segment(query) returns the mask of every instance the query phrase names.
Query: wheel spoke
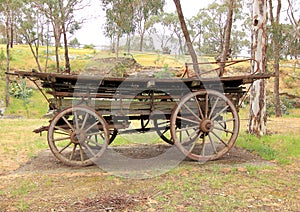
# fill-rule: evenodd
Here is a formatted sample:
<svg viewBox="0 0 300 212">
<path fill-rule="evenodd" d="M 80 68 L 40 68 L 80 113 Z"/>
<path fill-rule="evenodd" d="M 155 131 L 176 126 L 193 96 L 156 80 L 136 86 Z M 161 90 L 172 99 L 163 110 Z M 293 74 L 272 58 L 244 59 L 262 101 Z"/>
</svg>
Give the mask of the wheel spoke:
<svg viewBox="0 0 300 212">
<path fill-rule="evenodd" d="M 178 132 L 187 131 L 188 130 L 195 129 L 195 132 L 197 127 L 198 129 L 198 126 L 196 125 L 192 126 L 191 126 L 183 128 L 177 129 Z"/>
<path fill-rule="evenodd" d="M 215 127 L 213 128 L 220 131 L 224 131 L 224 132 L 233 134 L 234 132 L 223 128 Z"/>
<path fill-rule="evenodd" d="M 158 126 L 163 125 L 164 126 L 170 123 L 170 122 L 171 121 L 167 120 L 162 122 L 157 122 L 157 124 Z"/>
<path fill-rule="evenodd" d="M 90 146 L 85 143 L 83 143 L 83 145 L 86 149 L 87 147 L 87 150 L 91 153 L 94 158 L 95 156 L 95 152 L 94 154 L 93 150 L 89 147 Z"/>
<path fill-rule="evenodd" d="M 98 132 L 89 133 L 86 135 L 90 137 L 95 135 L 102 134 L 102 132 L 100 131 L 96 131 Z"/>
<path fill-rule="evenodd" d="M 203 133 L 202 145 L 201 154 L 203 156 L 205 156 L 205 148 L 206 144 L 205 139 L 206 141 L 205 136 Z M 199 157 L 199 159 L 200 159 L 200 158 Z"/>
<path fill-rule="evenodd" d="M 210 120 L 213 120 L 214 121 L 217 117 L 227 110 L 229 107 L 227 104 L 226 107 L 225 107 L 219 112 Z"/>
<path fill-rule="evenodd" d="M 100 123 L 100 121 L 98 121 L 96 122 L 86 129 L 85 132 L 87 132 L 94 127 Z"/>
<path fill-rule="evenodd" d="M 215 137 L 220 141 L 227 147 L 228 147 L 228 145 L 224 140 L 219 137 L 219 135 L 218 135 L 214 132 L 212 132 Z"/>
<path fill-rule="evenodd" d="M 84 130 L 83 129 L 85 126 L 86 122 L 88 118 L 88 115 L 90 114 L 86 113 L 85 112 L 85 116 L 81 127 L 80 130 Z"/>
<path fill-rule="evenodd" d="M 67 119 L 63 116 L 62 117 L 62 118 L 69 127 L 71 129 L 74 131 L 76 130 L 74 128 Z"/>
<path fill-rule="evenodd" d="M 79 126 L 77 113 L 75 110 L 74 112 L 75 126 L 77 130 L 79 130 Z"/>
<path fill-rule="evenodd" d="M 209 115 L 209 119 L 210 119 L 215 109 L 220 98 L 218 97 L 215 102 L 211 110 Z"/>
<path fill-rule="evenodd" d="M 70 133 L 63 132 L 57 131 L 53 132 L 58 135 L 61 135 L 70 136 Z"/>
<path fill-rule="evenodd" d="M 77 145 L 76 143 L 73 148 L 69 159 L 72 160 L 75 154 L 76 149 Z"/>
<path fill-rule="evenodd" d="M 209 106 L 208 101 L 208 93 L 206 93 L 205 98 L 205 118 L 208 118 L 208 110 Z"/>
<path fill-rule="evenodd" d="M 214 153 L 217 154 L 217 150 L 214 143 L 213 139 L 212 139 L 210 134 L 208 134 L 209 139 L 213 149 Z"/>
<path fill-rule="evenodd" d="M 89 142 L 88 143 L 94 144 L 96 146 L 100 148 L 102 148 L 102 147 L 98 142 L 93 140 L 89 138 L 85 140 Z"/>
<path fill-rule="evenodd" d="M 80 156 L 82 163 L 84 160 L 84 153 L 81 145 L 79 143 Z"/>
<path fill-rule="evenodd" d="M 200 134 L 198 130 L 197 129 L 193 129 L 195 130 L 190 134 L 187 130 L 186 133 L 190 139 L 191 142 L 192 140 L 192 142 L 196 140 L 192 138 L 194 137 L 194 136 L 198 134 Z M 195 138 L 197 139 L 197 138 L 199 135 Z"/>
<path fill-rule="evenodd" d="M 185 103 L 184 106 L 199 122 L 201 122 L 201 120 L 198 115 L 196 115 Z"/>
<path fill-rule="evenodd" d="M 199 124 L 199 122 L 186 118 L 179 116 L 177 116 L 177 118 L 191 123 L 198 124 Z"/>
<path fill-rule="evenodd" d="M 68 136 L 70 134 L 70 130 L 68 130 L 58 126 L 55 126 L 54 129 L 62 131 L 66 133 L 68 133 Z M 58 132 L 56 131 L 55 131 L 56 133 Z M 72 128 L 71 127 L 71 129 L 72 129 Z"/>
<path fill-rule="evenodd" d="M 64 137 L 53 139 L 53 142 L 61 141 L 70 139 L 71 138 L 69 135 L 68 137 Z"/>
<path fill-rule="evenodd" d="M 202 120 L 205 118 L 203 114 L 203 112 L 201 108 L 201 105 L 200 105 L 198 100 L 196 96 L 195 95 L 195 100 L 197 104 L 198 110 L 200 114 Z"/>
<path fill-rule="evenodd" d="M 59 153 L 61 153 L 69 147 L 72 143 L 73 142 L 69 142 L 66 146 L 59 151 Z"/>
</svg>

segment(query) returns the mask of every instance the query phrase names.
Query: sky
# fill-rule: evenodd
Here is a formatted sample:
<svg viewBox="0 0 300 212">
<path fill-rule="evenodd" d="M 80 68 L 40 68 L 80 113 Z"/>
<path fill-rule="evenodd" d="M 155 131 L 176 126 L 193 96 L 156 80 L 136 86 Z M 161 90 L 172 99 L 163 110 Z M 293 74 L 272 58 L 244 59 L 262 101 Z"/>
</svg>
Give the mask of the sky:
<svg viewBox="0 0 300 212">
<path fill-rule="evenodd" d="M 103 32 L 103 28 L 105 21 L 105 13 L 102 9 L 99 0 L 91 0 L 91 5 L 80 12 L 79 16 L 87 18 L 86 22 L 83 24 L 81 29 L 72 37 L 76 37 L 79 41 L 80 44 L 93 44 L 97 46 L 109 45 L 109 40 L 105 37 Z M 213 1 L 211 0 L 202 1 L 198 0 L 182 0 L 181 2 L 184 15 L 188 18 L 193 16 L 197 14 L 200 9 L 208 6 L 208 4 Z M 175 12 L 176 10 L 173 0 L 166 0 L 165 12 Z"/>
</svg>

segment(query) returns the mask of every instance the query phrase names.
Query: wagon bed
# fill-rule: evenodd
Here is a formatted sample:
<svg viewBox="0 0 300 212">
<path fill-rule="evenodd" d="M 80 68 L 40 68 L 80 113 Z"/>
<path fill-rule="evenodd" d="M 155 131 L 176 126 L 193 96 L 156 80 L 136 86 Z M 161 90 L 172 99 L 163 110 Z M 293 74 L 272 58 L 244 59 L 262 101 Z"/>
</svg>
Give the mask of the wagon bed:
<svg viewBox="0 0 300 212">
<path fill-rule="evenodd" d="M 175 144 L 182 153 L 191 159 L 199 161 L 213 160 L 219 158 L 225 154 L 233 147 L 239 132 L 239 122 L 238 109 L 245 97 L 250 85 L 257 80 L 270 78 L 270 74 L 252 74 L 237 76 L 230 76 L 210 78 L 199 78 L 195 77 L 185 78 L 167 78 L 163 79 L 153 78 L 121 78 L 86 75 L 75 75 L 47 73 L 25 72 L 19 71 L 12 74 L 27 78 L 35 83 L 49 103 L 49 108 L 56 113 L 51 120 L 49 126 L 43 127 L 36 132 L 48 131 L 48 143 L 53 154 L 61 161 L 66 164 L 83 166 L 92 164 L 100 158 L 109 144 L 113 142 L 118 133 L 141 132 L 148 132 L 153 129 L 164 141 L 170 144 Z M 140 126 L 133 130 L 128 128 L 135 121 L 140 122 Z M 44 93 L 45 89 L 52 97 L 51 99 Z"/>
</svg>

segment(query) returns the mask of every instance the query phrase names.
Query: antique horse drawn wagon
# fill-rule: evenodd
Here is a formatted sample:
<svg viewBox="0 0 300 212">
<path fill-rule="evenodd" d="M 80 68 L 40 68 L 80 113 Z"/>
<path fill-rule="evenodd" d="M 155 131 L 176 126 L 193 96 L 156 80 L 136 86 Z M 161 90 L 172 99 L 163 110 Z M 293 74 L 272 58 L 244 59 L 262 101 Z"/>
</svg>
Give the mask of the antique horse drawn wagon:
<svg viewBox="0 0 300 212">
<path fill-rule="evenodd" d="M 154 131 L 166 142 L 177 147 L 183 155 L 197 161 L 215 160 L 227 153 L 234 145 L 239 133 L 240 123 L 238 110 L 245 97 L 250 85 L 256 80 L 270 78 L 268 74 L 255 73 L 237 76 L 214 76 L 206 75 L 189 76 L 188 63 L 185 72 L 182 77 L 166 78 L 140 77 L 109 77 L 96 75 L 43 73 L 18 71 L 12 74 L 25 77 L 34 82 L 49 103 L 49 107 L 55 114 L 49 125 L 36 130 L 35 132 L 47 131 L 48 144 L 55 157 L 65 164 L 70 165 L 82 166 L 91 165 L 100 158 L 119 133 L 140 133 Z M 230 61 L 229 65 L 248 60 Z M 219 69 L 213 69 L 214 73 Z"/>
</svg>

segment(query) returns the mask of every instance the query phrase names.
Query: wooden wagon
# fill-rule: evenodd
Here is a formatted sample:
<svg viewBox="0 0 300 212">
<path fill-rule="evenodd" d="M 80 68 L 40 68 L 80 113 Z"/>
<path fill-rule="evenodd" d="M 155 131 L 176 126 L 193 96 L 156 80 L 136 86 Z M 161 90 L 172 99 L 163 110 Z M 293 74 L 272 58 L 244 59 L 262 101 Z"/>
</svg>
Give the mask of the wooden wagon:
<svg viewBox="0 0 300 212">
<path fill-rule="evenodd" d="M 119 133 L 145 132 L 154 131 L 166 142 L 171 145 L 175 145 L 186 156 L 197 161 L 215 160 L 227 153 L 234 145 L 239 133 L 240 123 L 238 110 L 247 92 L 248 85 L 256 80 L 269 78 L 270 75 L 257 73 L 238 76 L 208 77 L 188 77 L 159 79 L 155 78 L 119 78 L 100 76 L 45 73 L 25 72 L 20 71 L 13 74 L 27 78 L 34 82 L 48 101 L 50 110 L 56 115 L 51 119 L 48 126 L 42 127 L 35 132 L 47 131 L 48 144 L 55 157 L 65 164 L 70 165 L 83 166 L 90 165 L 100 158 Z M 128 126 L 135 122 L 134 129 Z M 45 91 L 53 97 L 46 95 Z"/>
</svg>

